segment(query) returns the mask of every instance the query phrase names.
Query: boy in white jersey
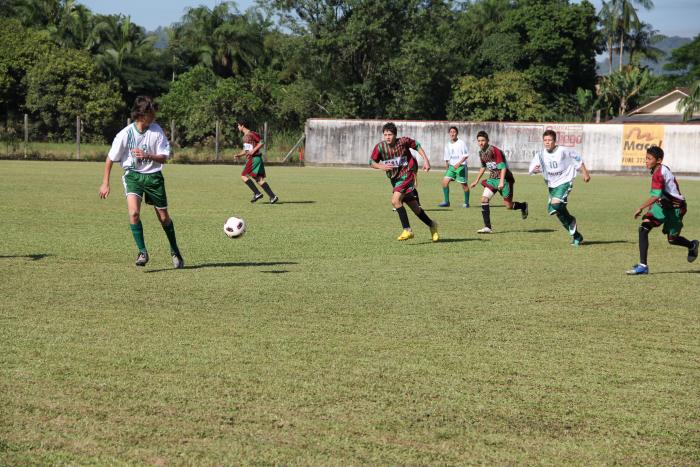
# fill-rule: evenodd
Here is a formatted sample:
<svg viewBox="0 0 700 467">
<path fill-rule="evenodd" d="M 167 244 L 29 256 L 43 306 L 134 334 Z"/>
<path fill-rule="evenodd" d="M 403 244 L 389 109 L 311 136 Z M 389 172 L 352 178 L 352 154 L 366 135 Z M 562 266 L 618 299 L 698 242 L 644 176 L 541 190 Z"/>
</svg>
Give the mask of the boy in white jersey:
<svg viewBox="0 0 700 467">
<path fill-rule="evenodd" d="M 445 146 L 444 158 L 446 165 L 446 170 L 442 182 L 444 201 L 437 206 L 442 207 L 450 207 L 449 190 L 449 183 L 454 180 L 461 184 L 464 192 L 464 201 L 463 208 L 468 208 L 470 192 L 467 176 L 467 170 L 466 161 L 468 157 L 468 149 L 466 143 L 458 138 L 458 131 L 457 127 L 453 126 L 449 128 L 450 141 Z"/>
<path fill-rule="evenodd" d="M 687 262 L 693 262 L 697 258 L 700 242 L 696 240 L 690 241 L 680 235 L 683 225 L 682 221 L 687 209 L 686 200 L 680 192 L 678 184 L 670 169 L 662 164 L 664 156 L 663 150 L 657 146 L 652 146 L 647 149 L 646 158 L 646 166 L 650 171 L 652 178 L 650 197 L 634 212 L 634 217 L 638 218 L 644 209 L 649 208 L 639 228 L 639 242 L 640 262 L 625 272 L 629 275 L 639 275 L 648 274 L 649 270 L 647 261 L 648 245 L 648 235 L 652 228 L 663 225 L 663 233 L 667 235 L 667 239 L 670 245 L 686 247 L 688 251 Z"/>
<path fill-rule="evenodd" d="M 100 198 L 107 198 L 110 192 L 110 175 L 112 167 L 115 162 L 119 163 L 125 171 L 122 178 L 126 196 L 131 231 L 139 252 L 135 264 L 144 267 L 150 259 L 146 248 L 140 214 L 142 201 L 152 205 L 169 241 L 173 265 L 177 269 L 184 268 L 184 261 L 177 245 L 173 222 L 168 213 L 167 198 L 162 170 L 162 164 L 170 158 L 170 148 L 168 140 L 161 127 L 155 122 L 156 106 L 149 96 L 138 96 L 135 100 L 131 113 L 134 122 L 119 132 L 113 142 L 105 163 L 103 181 L 99 191 Z"/>
<path fill-rule="evenodd" d="M 579 246 L 583 241 L 583 237 L 578 230 L 576 220 L 568 211 L 567 207 L 569 194 L 573 187 L 573 182 L 579 169 L 582 173 L 584 182 L 589 182 L 590 175 L 580 155 L 571 149 L 561 147 L 556 144 L 556 132 L 552 130 L 546 130 L 543 135 L 544 150 L 533 157 L 529 167 L 529 174 L 542 172 L 549 191 L 549 198 L 548 211 L 550 215 L 556 215 L 561 223 L 568 232 L 572 238 L 571 242 L 572 246 Z"/>
</svg>

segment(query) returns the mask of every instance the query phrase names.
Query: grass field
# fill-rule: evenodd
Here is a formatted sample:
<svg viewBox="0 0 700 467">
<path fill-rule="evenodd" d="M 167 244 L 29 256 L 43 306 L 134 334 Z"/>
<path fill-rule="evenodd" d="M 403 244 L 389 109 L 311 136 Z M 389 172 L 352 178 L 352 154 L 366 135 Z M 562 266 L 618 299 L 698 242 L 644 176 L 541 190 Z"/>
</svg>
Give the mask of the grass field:
<svg viewBox="0 0 700 467">
<path fill-rule="evenodd" d="M 282 200 L 278 205 L 252 204 L 235 167 L 170 165 L 165 169 L 170 205 L 187 268 L 172 271 L 166 239 L 152 212 L 144 212 L 144 228 L 152 262 L 138 271 L 118 174 L 113 172 L 111 198 L 98 200 L 103 164 L 93 163 L 0 161 L 0 294 L 0 464 L 190 464 L 568 464 L 698 465 L 700 461 L 700 262 L 687 264 L 685 250 L 669 246 L 659 231 L 651 233 L 650 276 L 628 278 L 623 272 L 637 261 L 637 222 L 631 215 L 648 194 L 649 178 L 594 175 L 590 184 L 577 183 L 570 204 L 588 244 L 574 249 L 556 220 L 545 215 L 546 191 L 540 177 L 517 176 L 516 199 L 531 202 L 529 220 L 499 207 L 491 209 L 496 235 L 476 236 L 481 220 L 480 209 L 438 209 L 440 170 L 420 176 L 421 201 L 441 226 L 442 242 L 431 244 L 427 229 L 410 213 L 417 238 L 404 244 L 394 240 L 401 227 L 389 204 L 389 185 L 381 172 L 362 169 L 271 167 L 268 179 Z M 683 179 L 680 187 L 691 203 L 684 233 L 690 238 L 700 238 L 700 181 Z M 225 238 L 221 225 L 230 214 L 245 218 L 249 231 L 238 241 Z"/>
</svg>

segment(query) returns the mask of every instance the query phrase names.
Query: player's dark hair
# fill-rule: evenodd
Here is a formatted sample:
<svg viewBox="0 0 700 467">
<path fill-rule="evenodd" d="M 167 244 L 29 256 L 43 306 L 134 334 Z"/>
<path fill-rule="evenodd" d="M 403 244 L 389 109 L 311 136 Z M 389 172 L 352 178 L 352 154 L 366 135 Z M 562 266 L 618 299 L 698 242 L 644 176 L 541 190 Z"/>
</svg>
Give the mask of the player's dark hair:
<svg viewBox="0 0 700 467">
<path fill-rule="evenodd" d="M 157 105 L 151 97 L 143 95 L 141 96 L 137 96 L 132 107 L 131 114 L 132 120 L 137 120 L 148 115 L 155 115 L 158 109 Z"/>
<path fill-rule="evenodd" d="M 387 122 L 389 123 L 384 124 L 382 128 L 382 134 L 384 131 L 388 131 L 390 132 L 396 136 L 397 134 L 397 128 L 395 124 L 391 122 Z"/>
<path fill-rule="evenodd" d="M 486 139 L 488 142 L 489 138 L 489 137 L 486 131 L 482 130 L 477 133 L 477 139 L 480 137 L 482 137 Z"/>
<path fill-rule="evenodd" d="M 556 133 L 554 130 L 550 129 L 547 130 L 543 132 L 543 138 L 547 136 L 551 136 L 556 143 L 557 137 Z"/>
<path fill-rule="evenodd" d="M 651 155 L 657 160 L 665 158 L 664 157 L 664 151 L 658 146 L 651 146 L 647 149 L 646 153 Z"/>
<path fill-rule="evenodd" d="M 457 127 L 455 126 L 451 126 L 448 131 L 448 132 L 454 129 L 457 134 L 459 133 L 459 131 Z"/>
<path fill-rule="evenodd" d="M 239 125 L 243 126 L 246 128 L 250 128 L 249 123 L 246 119 L 241 118 L 237 118 L 236 120 L 236 124 Z"/>
</svg>

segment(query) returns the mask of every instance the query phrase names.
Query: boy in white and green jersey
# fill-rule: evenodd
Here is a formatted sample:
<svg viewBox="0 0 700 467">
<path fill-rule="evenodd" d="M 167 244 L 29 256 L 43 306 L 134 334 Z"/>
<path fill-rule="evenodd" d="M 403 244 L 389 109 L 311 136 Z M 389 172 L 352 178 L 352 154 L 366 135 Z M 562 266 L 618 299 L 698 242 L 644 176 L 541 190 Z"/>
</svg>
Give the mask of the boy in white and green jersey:
<svg viewBox="0 0 700 467">
<path fill-rule="evenodd" d="M 571 244 L 578 247 L 583 241 L 583 237 L 578 230 L 575 217 L 570 214 L 567 208 L 569 194 L 573 188 L 573 182 L 579 169 L 581 170 L 584 182 L 589 182 L 590 176 L 580 154 L 571 149 L 556 145 L 556 133 L 552 130 L 546 130 L 543 135 L 544 150 L 533 157 L 529 167 L 529 174 L 542 172 L 549 191 L 549 198 L 548 211 L 550 215 L 556 215 L 561 223 L 572 237 Z"/>
<path fill-rule="evenodd" d="M 114 139 L 106 160 L 103 181 L 99 191 L 100 198 L 107 198 L 110 192 L 110 174 L 113 163 L 119 163 L 125 172 L 122 178 L 127 202 L 131 231 L 139 252 L 136 261 L 136 266 L 145 266 L 150 259 L 146 248 L 140 214 L 142 200 L 154 206 L 156 213 L 169 241 L 173 265 L 177 269 L 184 268 L 184 261 L 177 245 L 174 225 L 169 215 L 164 179 L 162 173 L 162 166 L 170 157 L 170 146 L 166 136 L 161 127 L 155 122 L 156 106 L 152 99 L 146 96 L 138 96 L 130 113 L 134 122 L 120 131 Z"/>
<path fill-rule="evenodd" d="M 454 180 L 461 184 L 464 194 L 464 204 L 461 206 L 468 209 L 469 205 L 470 190 L 467 178 L 467 168 L 466 161 L 468 158 L 468 149 L 466 143 L 462 140 L 458 138 L 458 130 L 456 126 L 451 126 L 449 130 L 450 141 L 445 145 L 444 158 L 446 166 L 446 171 L 443 177 L 442 183 L 443 195 L 444 201 L 437 206 L 442 207 L 450 207 L 449 188 L 449 183 Z"/>
</svg>

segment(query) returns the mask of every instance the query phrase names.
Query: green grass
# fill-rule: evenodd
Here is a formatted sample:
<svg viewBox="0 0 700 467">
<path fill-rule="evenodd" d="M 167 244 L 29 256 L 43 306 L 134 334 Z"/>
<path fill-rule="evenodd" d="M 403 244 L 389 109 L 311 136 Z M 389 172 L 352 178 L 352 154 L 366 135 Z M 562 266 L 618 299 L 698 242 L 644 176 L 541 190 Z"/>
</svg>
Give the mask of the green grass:
<svg viewBox="0 0 700 467">
<path fill-rule="evenodd" d="M 572 248 L 564 231 L 545 211 L 546 192 L 540 178 L 517 175 L 516 199 L 531 202 L 529 220 L 499 207 L 491 209 L 496 235 L 476 236 L 482 217 L 478 208 L 435 210 L 441 196 L 439 170 L 420 177 L 421 200 L 440 225 L 444 241 L 432 245 L 426 228 L 410 213 L 417 238 L 404 244 L 394 240 L 401 227 L 389 204 L 389 186 L 381 172 L 362 169 L 272 167 L 268 179 L 281 198 L 280 205 L 252 204 L 235 167 L 170 165 L 165 170 L 171 211 L 188 268 L 172 271 L 165 237 L 152 211 L 144 211 L 143 222 L 152 262 L 142 271 L 132 266 L 136 255 L 117 172 L 113 173 L 110 199 L 97 199 L 103 164 L 0 161 L 0 297 L 0 464 L 307 464 L 576 464 L 697 465 L 700 461 L 700 326 L 698 318 L 700 263 L 687 264 L 684 250 L 669 246 L 659 231 L 651 233 L 650 276 L 626 277 L 624 271 L 637 261 L 637 222 L 631 215 L 648 194 L 649 177 L 594 176 L 590 184 L 577 183 L 570 202 L 588 245 Z M 700 181 L 683 179 L 680 187 L 691 203 L 684 232 L 691 238 L 700 237 Z M 223 221 L 232 214 L 245 218 L 249 231 L 239 240 L 229 240 L 222 232 Z"/>
</svg>

